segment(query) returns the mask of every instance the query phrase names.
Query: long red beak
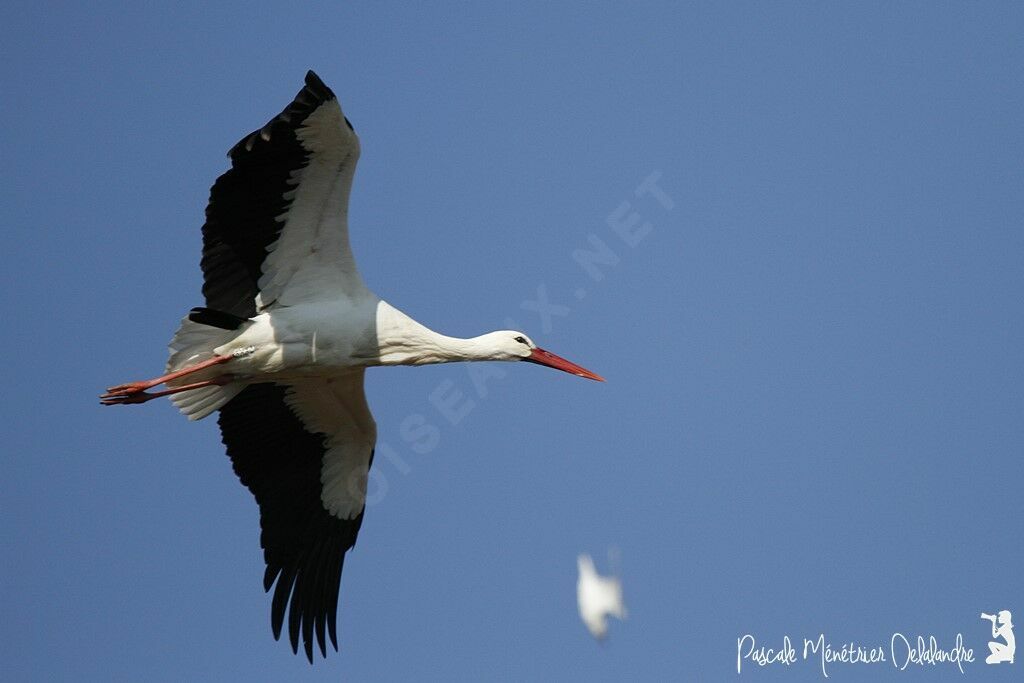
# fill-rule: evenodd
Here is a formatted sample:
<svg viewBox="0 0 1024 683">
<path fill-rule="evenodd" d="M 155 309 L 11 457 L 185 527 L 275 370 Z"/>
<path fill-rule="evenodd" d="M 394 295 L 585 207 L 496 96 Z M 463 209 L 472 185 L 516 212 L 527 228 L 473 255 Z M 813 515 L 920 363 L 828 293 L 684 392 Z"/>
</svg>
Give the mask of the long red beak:
<svg viewBox="0 0 1024 683">
<path fill-rule="evenodd" d="M 547 366 L 585 378 L 603 382 L 606 381 L 602 377 L 582 367 L 541 348 L 536 348 L 532 350 L 531 356 L 524 359 L 525 360 Z"/>
</svg>

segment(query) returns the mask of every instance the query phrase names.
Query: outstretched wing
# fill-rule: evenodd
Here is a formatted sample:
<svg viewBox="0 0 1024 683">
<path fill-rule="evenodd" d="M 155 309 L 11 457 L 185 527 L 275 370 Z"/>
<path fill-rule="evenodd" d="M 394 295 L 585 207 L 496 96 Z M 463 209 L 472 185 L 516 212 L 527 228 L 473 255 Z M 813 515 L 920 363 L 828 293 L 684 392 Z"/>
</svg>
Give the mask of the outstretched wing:
<svg viewBox="0 0 1024 683">
<path fill-rule="evenodd" d="M 208 308 L 247 318 L 274 304 L 286 305 L 317 298 L 324 292 L 349 292 L 363 287 L 350 250 L 347 229 L 348 199 L 359 151 L 359 141 L 332 91 L 310 70 L 303 87 L 289 105 L 263 127 L 246 136 L 228 152 L 233 166 L 213 184 L 203 229 L 203 292 Z"/>
<path fill-rule="evenodd" d="M 276 584 L 272 600 L 271 619 L 275 639 L 280 637 L 287 610 L 290 642 L 297 653 L 300 633 L 307 657 L 312 663 L 314 631 L 322 656 L 326 656 L 325 630 L 337 651 L 336 619 L 340 579 L 345 554 L 354 544 L 363 519 L 368 474 L 377 432 L 363 393 L 363 369 L 339 378 L 283 384 L 252 384 L 221 409 L 219 421 L 224 442 L 237 475 L 255 496 L 260 509 L 262 545 L 266 563 L 264 587 L 268 592 Z"/>
</svg>

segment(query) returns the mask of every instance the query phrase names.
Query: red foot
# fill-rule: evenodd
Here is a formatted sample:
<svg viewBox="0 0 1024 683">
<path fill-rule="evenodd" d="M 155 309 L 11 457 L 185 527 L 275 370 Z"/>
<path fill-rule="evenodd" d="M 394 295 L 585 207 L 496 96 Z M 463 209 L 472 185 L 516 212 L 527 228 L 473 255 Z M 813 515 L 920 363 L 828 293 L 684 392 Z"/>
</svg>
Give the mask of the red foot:
<svg viewBox="0 0 1024 683">
<path fill-rule="evenodd" d="M 219 377 L 150 394 L 145 393 L 146 390 L 159 385 L 216 365 L 225 363 L 233 359 L 235 355 L 223 355 L 214 357 L 193 365 L 148 381 L 131 382 L 109 387 L 106 393 L 102 394 L 100 398 L 103 405 L 123 405 L 139 403 L 143 403 L 153 398 L 213 384 L 222 385 L 232 380 L 230 375 L 223 375 Z"/>
<path fill-rule="evenodd" d="M 121 386 L 129 387 L 131 391 L 121 391 L 116 387 L 99 397 L 102 405 L 127 405 L 144 403 L 152 399 L 213 385 L 223 386 L 233 381 L 234 377 L 226 374 L 211 379 L 171 388 L 157 392 L 149 393 L 141 390 L 137 385 L 145 383 L 133 383 Z"/>
<path fill-rule="evenodd" d="M 153 394 L 149 394 L 140 390 L 130 394 L 118 394 L 111 392 L 100 396 L 100 403 L 103 405 L 122 405 L 139 404 L 144 403 L 158 396 Z"/>
</svg>

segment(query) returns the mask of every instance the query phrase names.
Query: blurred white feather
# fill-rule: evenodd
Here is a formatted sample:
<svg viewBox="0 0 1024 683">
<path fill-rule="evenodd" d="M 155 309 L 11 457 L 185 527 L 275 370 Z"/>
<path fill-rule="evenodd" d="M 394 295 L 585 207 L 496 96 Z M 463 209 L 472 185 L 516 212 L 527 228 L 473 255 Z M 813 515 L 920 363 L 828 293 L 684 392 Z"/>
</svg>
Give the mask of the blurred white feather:
<svg viewBox="0 0 1024 683">
<path fill-rule="evenodd" d="M 577 586 L 578 607 L 581 618 L 588 629 L 595 638 L 601 640 L 607 635 L 607 615 L 613 615 L 621 620 L 626 618 L 626 611 L 622 597 L 621 580 L 616 576 L 605 577 L 598 574 L 590 556 L 586 554 L 579 554 L 578 559 L 579 574 Z"/>
</svg>

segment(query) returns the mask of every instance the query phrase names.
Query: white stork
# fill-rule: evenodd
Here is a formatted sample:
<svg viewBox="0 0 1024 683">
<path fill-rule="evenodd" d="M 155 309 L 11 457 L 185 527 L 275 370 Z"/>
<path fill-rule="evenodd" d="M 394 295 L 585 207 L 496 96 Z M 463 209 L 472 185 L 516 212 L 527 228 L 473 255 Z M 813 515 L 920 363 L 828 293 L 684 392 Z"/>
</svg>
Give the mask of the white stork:
<svg viewBox="0 0 1024 683">
<path fill-rule="evenodd" d="M 321 655 L 326 657 L 325 630 L 337 651 L 336 618 L 340 578 L 345 554 L 354 544 L 363 519 L 368 471 L 373 459 L 376 428 L 362 389 L 365 367 L 489 360 L 531 361 L 597 381 L 600 376 L 540 348 L 520 331 L 498 331 L 467 339 L 449 337 L 430 330 L 376 296 L 363 284 L 350 250 L 347 226 L 348 198 L 361 145 L 332 91 L 311 70 L 295 99 L 266 125 L 246 136 L 228 152 L 232 167 L 213 184 L 202 233 L 205 307 L 192 309 L 171 341 L 166 374 L 155 379 L 112 386 L 100 398 L 105 405 L 138 404 L 166 394 L 189 419 L 200 419 L 218 409 L 223 442 L 242 483 L 253 493 L 260 508 L 266 591 L 276 584 L 270 609 L 273 634 L 279 640 L 287 610 L 290 643 L 297 654 L 300 632 L 306 656 L 312 664 L 314 631 Z M 163 383 L 167 389 L 148 392 Z"/>
</svg>

